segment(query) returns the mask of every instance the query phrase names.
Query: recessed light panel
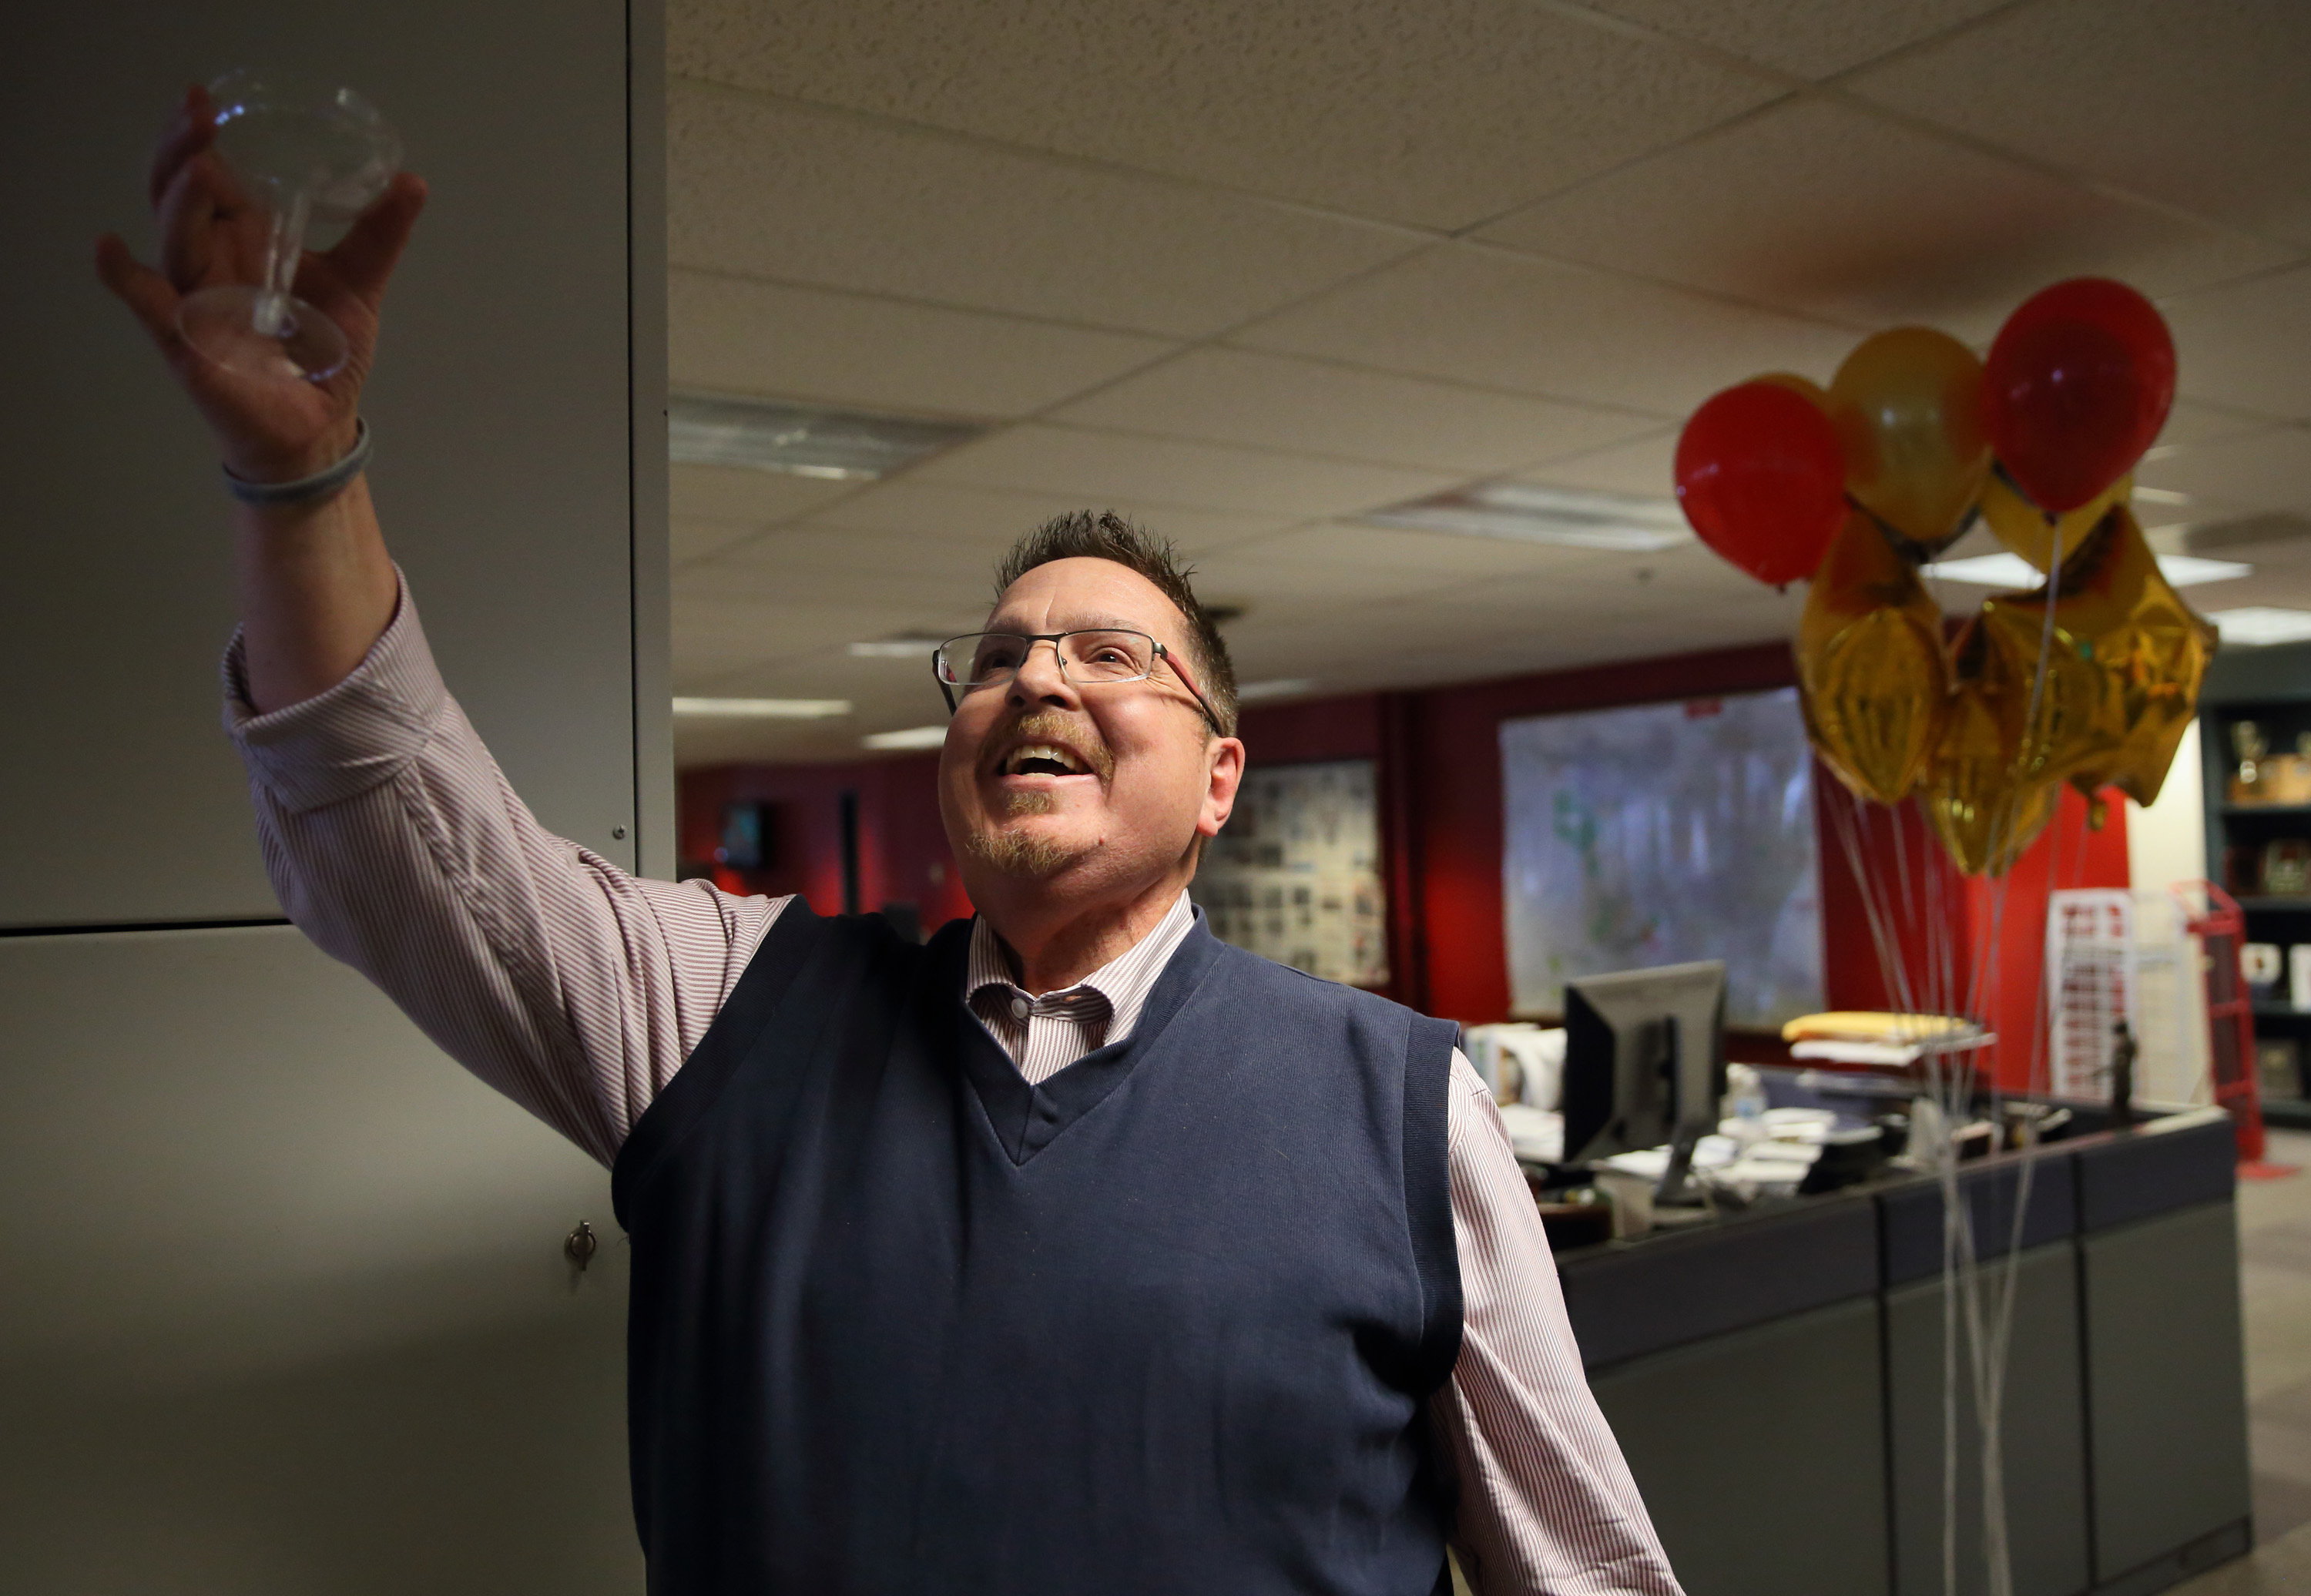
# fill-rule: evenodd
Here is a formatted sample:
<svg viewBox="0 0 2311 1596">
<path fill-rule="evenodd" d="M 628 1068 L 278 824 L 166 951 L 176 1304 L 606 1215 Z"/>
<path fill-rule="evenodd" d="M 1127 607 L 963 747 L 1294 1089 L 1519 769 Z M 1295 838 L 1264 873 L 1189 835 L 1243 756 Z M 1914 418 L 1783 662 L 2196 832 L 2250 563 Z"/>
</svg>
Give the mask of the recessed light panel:
<svg viewBox="0 0 2311 1596">
<path fill-rule="evenodd" d="M 672 711 L 677 716 L 737 719 L 830 719 L 850 714 L 852 706 L 850 701 L 772 698 L 727 698 L 676 696 L 672 701 Z"/>
<path fill-rule="evenodd" d="M 2224 644 L 2254 647 L 2311 641 L 2311 611 L 2267 606 L 2248 606 L 2210 613 L 2206 618 L 2217 626 Z"/>
<path fill-rule="evenodd" d="M 948 728 L 944 724 L 892 730 L 870 734 L 862 739 L 864 747 L 878 751 L 915 751 L 937 749 L 943 746 Z"/>
<path fill-rule="evenodd" d="M 1239 702 L 1302 694 L 1311 690 L 1318 684 L 1312 678 L 1288 678 L 1268 680 L 1241 685 L 1236 691 Z"/>
<path fill-rule="evenodd" d="M 2029 589 L 2042 585 L 2045 578 L 2019 556 L 2008 551 L 1996 554 L 1931 563 L 1923 569 L 1930 576 L 1966 585 Z M 2252 573 L 2253 566 L 2242 563 L 2178 554 L 2157 556 L 2160 572 L 2171 585 L 2180 588 L 2237 579 Z"/>
<path fill-rule="evenodd" d="M 670 399 L 668 415 L 669 455 L 674 462 L 737 467 L 836 480 L 873 480 L 984 431 L 976 425 L 792 405 L 772 400 L 676 395 Z"/>
<path fill-rule="evenodd" d="M 904 638 L 853 641 L 847 650 L 853 658 L 892 658 L 929 663 L 940 640 L 923 638 Z"/>
<path fill-rule="evenodd" d="M 1371 525 L 1629 552 L 1653 552 L 1693 541 L 1693 535 L 1675 501 L 1497 481 L 1451 492 L 1371 512 L 1359 519 Z"/>
</svg>

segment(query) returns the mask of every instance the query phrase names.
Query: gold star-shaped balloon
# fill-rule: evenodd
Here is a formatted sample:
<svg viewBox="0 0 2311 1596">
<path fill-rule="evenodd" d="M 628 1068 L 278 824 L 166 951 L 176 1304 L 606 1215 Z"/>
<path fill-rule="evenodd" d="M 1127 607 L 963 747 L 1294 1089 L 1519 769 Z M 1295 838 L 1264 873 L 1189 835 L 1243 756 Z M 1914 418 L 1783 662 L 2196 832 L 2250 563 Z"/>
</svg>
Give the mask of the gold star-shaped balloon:
<svg viewBox="0 0 2311 1596">
<path fill-rule="evenodd" d="M 1853 791 L 1879 804 L 1895 805 L 1911 791 L 1924 771 L 1942 723 L 1947 690 L 1940 615 L 1911 565 L 1902 558 L 1870 516 L 1856 512 L 1838 533 L 1812 582 L 1795 643 L 1802 702 L 1812 742 L 1826 763 Z"/>
</svg>

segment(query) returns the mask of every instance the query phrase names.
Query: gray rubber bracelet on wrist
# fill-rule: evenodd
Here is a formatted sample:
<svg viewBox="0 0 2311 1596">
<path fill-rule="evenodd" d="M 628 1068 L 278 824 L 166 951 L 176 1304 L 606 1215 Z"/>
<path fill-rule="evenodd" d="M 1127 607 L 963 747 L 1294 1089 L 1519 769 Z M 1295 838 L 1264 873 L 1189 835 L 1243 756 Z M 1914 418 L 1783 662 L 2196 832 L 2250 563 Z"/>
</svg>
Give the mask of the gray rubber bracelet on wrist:
<svg viewBox="0 0 2311 1596">
<path fill-rule="evenodd" d="M 225 469 L 223 473 L 229 492 L 243 503 L 267 506 L 303 503 L 325 499 L 336 493 L 364 470 L 372 451 L 372 437 L 364 417 L 357 421 L 356 439 L 348 452 L 333 465 L 318 473 L 295 480 L 277 483 L 248 481 Z"/>
</svg>

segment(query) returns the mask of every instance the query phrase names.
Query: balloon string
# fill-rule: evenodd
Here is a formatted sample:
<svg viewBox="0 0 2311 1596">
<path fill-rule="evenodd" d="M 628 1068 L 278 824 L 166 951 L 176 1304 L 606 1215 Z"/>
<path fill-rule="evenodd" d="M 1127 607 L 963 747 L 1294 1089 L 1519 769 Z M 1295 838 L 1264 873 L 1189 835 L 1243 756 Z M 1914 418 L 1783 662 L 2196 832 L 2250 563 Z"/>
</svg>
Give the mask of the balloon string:
<svg viewBox="0 0 2311 1596">
<path fill-rule="evenodd" d="M 1973 1386 L 1973 1413 L 1981 1446 L 1984 1549 L 1990 1596 L 2011 1596 L 2010 1545 L 2003 1479 L 2002 1410 L 2027 1219 L 2035 1181 L 2036 1129 L 2026 1125 L 2004 1267 L 1984 1270 L 1958 1179 L 1958 1142 L 1948 1131 L 1972 1115 L 1982 1082 L 1971 1059 L 1936 1042 L 1921 1029 L 1924 1084 L 1944 1130 L 1928 1144 L 1944 1210 L 1944 1583 L 1951 1596 L 1957 1590 L 1958 1382 L 1961 1353 Z M 1914 871 L 1909 856 L 1914 829 L 1923 857 L 1932 843 L 1923 819 L 1895 809 L 1887 815 L 1892 870 L 1872 868 L 1876 829 L 1868 806 L 1850 792 L 1844 804 L 1831 803 L 1832 829 L 1852 874 L 1888 993 L 1911 1014 L 1948 1014 L 1959 988 L 1955 929 L 1940 866 Z M 2011 884 L 2010 872 L 2001 872 L 1987 883 L 1989 915 L 1977 926 L 1960 1014 L 1979 1017 L 1982 999 L 2000 985 L 1996 957 Z M 1993 859 L 2011 842 L 2019 807 L 2009 799 L 1993 814 Z M 2033 1086 L 2043 1077 L 2045 1034 L 2034 1025 L 2029 1072 Z M 1905 957 L 1899 926 L 1916 928 L 1917 969 Z M 2002 1094 L 1994 1077 L 1988 1083 L 1993 1122 L 2002 1121 Z M 2034 710 L 2044 686 L 2043 674 L 2033 685 Z"/>
</svg>

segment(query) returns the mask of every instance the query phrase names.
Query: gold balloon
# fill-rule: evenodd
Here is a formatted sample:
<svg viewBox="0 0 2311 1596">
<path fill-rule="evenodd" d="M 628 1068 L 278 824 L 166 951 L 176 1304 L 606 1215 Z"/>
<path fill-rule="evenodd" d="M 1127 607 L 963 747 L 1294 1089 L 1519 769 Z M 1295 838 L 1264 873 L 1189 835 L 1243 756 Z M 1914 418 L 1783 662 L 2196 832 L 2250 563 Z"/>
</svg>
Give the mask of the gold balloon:
<svg viewBox="0 0 2311 1596">
<path fill-rule="evenodd" d="M 1950 543 L 1966 528 L 1989 472 L 1991 453 L 1981 403 L 1983 366 L 1971 352 L 1949 336 L 1924 327 L 1898 327 L 1866 338 L 1848 355 L 1830 384 L 1831 414 L 1845 448 L 1850 495 L 1893 529 L 1930 553 Z"/>
<path fill-rule="evenodd" d="M 2108 783 L 2142 804 L 2154 799 L 2195 709 L 2197 693 L 2216 641 L 2211 629 L 2187 606 L 2163 576 L 2130 510 L 2113 508 L 2061 569 L 2054 581 L 2030 594 L 2000 596 L 1986 602 L 1981 623 L 2010 669 L 2030 680 L 2043 650 L 2047 668 L 2017 769 L 2024 780 L 2066 779 L 2089 795 Z"/>
<path fill-rule="evenodd" d="M 2006 547 L 2043 572 L 2054 570 L 2070 556 L 2112 509 L 2126 504 L 2131 498 L 2133 478 L 2130 472 L 2086 505 L 2054 517 L 2042 510 L 2000 469 L 1993 467 L 1984 483 L 1979 505 L 1982 516 Z"/>
<path fill-rule="evenodd" d="M 1925 811 L 1953 861 L 1965 875 L 2002 874 L 2043 832 L 2055 812 L 2061 782 L 2045 779 L 2017 780 L 2016 769 L 2028 713 L 2029 677 L 2017 675 L 1995 647 L 1986 628 L 1978 618 L 1960 639 L 1952 667 L 1954 685 L 1946 718 L 1922 788 Z"/>
<path fill-rule="evenodd" d="M 1940 615 L 1915 574 L 1869 516 L 1854 514 L 1838 533 L 1815 577 L 1800 624 L 1796 651 L 1808 729 L 1817 752 L 1841 781 L 1861 796 L 1888 806 L 1898 803 L 1914 787 L 1933 750 L 1947 697 Z"/>
<path fill-rule="evenodd" d="M 2133 594 L 2133 604 L 2121 624 L 2097 640 L 2097 653 L 2109 676 L 2125 732 L 2115 755 L 2100 763 L 2088 763 L 2071 774 L 2071 781 L 2090 797 L 2103 785 L 2113 785 L 2142 806 L 2155 801 L 2182 740 L 2195 714 L 2199 690 L 2217 644 L 2216 631 L 2189 607 L 2161 574 L 2131 512 L 2122 509 L 2114 517 L 2107 560 L 2146 569 L 2139 588 L 2122 577 L 2115 585 Z"/>
</svg>

